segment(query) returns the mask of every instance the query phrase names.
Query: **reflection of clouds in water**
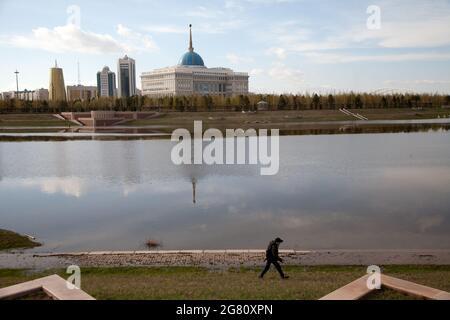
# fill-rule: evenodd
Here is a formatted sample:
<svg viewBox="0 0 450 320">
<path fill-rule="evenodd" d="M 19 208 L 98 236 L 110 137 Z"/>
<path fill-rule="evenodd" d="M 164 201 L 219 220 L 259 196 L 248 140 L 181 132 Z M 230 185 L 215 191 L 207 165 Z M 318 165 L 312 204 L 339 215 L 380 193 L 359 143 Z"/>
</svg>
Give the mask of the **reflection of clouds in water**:
<svg viewBox="0 0 450 320">
<path fill-rule="evenodd" d="M 210 246 L 220 246 L 221 241 L 233 234 L 237 236 L 238 241 L 251 247 L 255 239 L 274 234 L 286 234 L 292 239 L 298 239 L 298 245 L 305 245 L 311 248 L 329 248 L 340 247 L 357 248 L 361 246 L 375 248 L 382 247 L 409 246 L 413 238 L 419 243 L 434 243 L 439 236 L 444 247 L 448 241 L 444 231 L 449 229 L 449 214 L 442 213 L 441 218 L 429 217 L 417 207 L 418 202 L 424 202 L 425 207 L 432 207 L 436 194 L 427 194 L 425 201 L 418 198 L 415 192 L 399 192 L 402 188 L 384 188 L 384 175 L 376 174 L 369 179 L 350 179 L 350 184 L 348 177 L 334 176 L 330 171 L 326 177 L 301 174 L 303 179 L 295 179 L 299 174 L 293 173 L 291 180 L 273 179 L 270 184 L 264 184 L 260 177 L 233 177 L 213 176 L 204 179 L 197 190 L 201 199 L 197 207 L 203 214 L 183 208 L 183 212 L 178 218 L 178 222 L 162 214 L 159 218 L 169 221 L 164 237 L 168 245 L 182 243 L 188 248 L 199 248 L 195 241 L 187 230 L 194 230 L 195 226 L 208 224 L 201 239 Z M 189 191 L 188 181 L 175 185 L 176 192 L 165 183 L 160 189 L 169 188 L 175 197 L 172 204 L 182 207 L 186 205 L 188 197 L 177 197 L 177 193 L 188 195 Z M 157 192 L 151 188 L 143 187 L 145 193 L 151 194 Z M 442 212 L 442 203 L 438 209 Z M 405 172 L 404 179 L 409 176 Z"/>
<path fill-rule="evenodd" d="M 104 222 L 104 223 L 95 225 L 95 228 L 88 228 L 78 229 L 76 233 L 71 230 L 66 230 L 64 237 L 60 237 L 43 248 L 37 248 L 36 251 L 76 251 L 83 247 L 83 251 L 108 250 L 139 249 L 145 249 L 145 241 L 148 240 L 145 235 L 126 245 L 115 239 L 127 238 L 132 226 L 127 222 L 123 222 L 120 224 L 113 224 Z"/>
<path fill-rule="evenodd" d="M 290 229 L 298 229 L 309 227 L 316 223 L 319 223 L 318 219 L 315 219 L 314 216 L 310 215 L 299 216 L 297 212 L 286 210 L 281 210 L 275 213 L 272 211 L 262 211 L 252 212 L 246 216 L 247 220 L 247 223 L 251 224 L 257 222 L 263 222 L 289 230 Z"/>
<path fill-rule="evenodd" d="M 443 216 L 435 215 L 431 215 L 433 216 L 428 216 L 419 218 L 417 222 L 418 224 L 419 229 L 421 233 L 425 233 L 433 228 L 438 227 L 446 220 Z"/>
<path fill-rule="evenodd" d="M 207 229 L 207 224 L 196 224 L 191 226 L 191 229 L 195 231 L 206 231 Z"/>
<path fill-rule="evenodd" d="M 75 177 L 59 178 L 55 177 L 53 178 L 47 178 L 25 179 L 10 179 L 6 182 L 9 186 L 16 187 L 26 187 L 33 188 L 37 187 L 41 192 L 49 194 L 55 194 L 60 193 L 62 194 L 79 198 L 87 192 L 87 183 L 81 179 Z"/>
<path fill-rule="evenodd" d="M 179 183 L 177 184 L 171 181 L 164 181 L 160 182 L 157 181 L 153 182 L 144 183 L 136 184 L 124 184 L 118 187 L 118 188 L 122 190 L 122 196 L 127 197 L 137 194 L 145 194 L 149 195 L 164 194 L 164 195 L 175 194 L 182 192 L 188 193 L 191 189 L 191 185 L 187 184 Z"/>
<path fill-rule="evenodd" d="M 3 145 L 5 144 L 1 143 L 0 144 L 0 182 L 2 181 L 4 174 L 3 170 L 4 166 L 3 161 Z"/>
<path fill-rule="evenodd" d="M 2 184 L 9 187 L 18 188 L 24 187 L 27 188 L 38 188 L 40 192 L 48 194 L 62 194 L 75 197 L 80 198 L 100 188 L 111 188 L 110 184 L 103 181 L 95 181 L 84 178 L 76 177 L 47 177 L 43 178 L 10 179 L 2 180 Z M 191 186 L 180 183 L 176 185 L 169 181 L 159 183 L 122 184 L 115 189 L 121 190 L 122 196 L 127 197 L 138 193 L 143 194 L 174 194 L 182 192 L 188 192 L 191 190 Z"/>
<path fill-rule="evenodd" d="M 433 189 L 431 190 L 450 193 L 449 187 L 450 185 L 450 167 L 442 166 L 436 166 L 432 167 L 420 168 L 414 167 L 382 168 L 381 173 L 385 187 L 394 189 L 398 188 L 417 189 Z"/>
<path fill-rule="evenodd" d="M 444 136 L 430 134 L 417 137 L 413 135 L 386 135 L 282 137 L 281 162 L 280 174 L 274 177 L 260 177 L 258 167 L 242 166 L 174 166 L 170 161 L 170 144 L 165 141 L 69 142 L 57 152 L 48 152 L 59 147 L 61 143 L 46 143 L 0 144 L 2 171 L 5 179 L 0 182 L 3 223 L 47 236 L 49 246 L 59 245 L 60 250 L 95 249 L 137 249 L 147 237 L 160 239 L 168 249 L 261 248 L 274 236 L 286 237 L 288 247 L 309 248 L 450 248 L 450 169 L 448 161 L 450 154 L 448 134 Z M 42 193 L 67 195 L 71 197 L 53 197 L 50 202 Z M 194 178 L 196 182 L 197 205 L 192 204 Z M 37 208 L 18 200 L 25 198 Z M 67 156 L 56 161 L 62 152 Z"/>
<path fill-rule="evenodd" d="M 138 191 L 139 187 L 136 185 L 124 185 L 123 188 L 123 192 L 122 192 L 124 197 L 127 197 L 132 194 Z"/>
</svg>

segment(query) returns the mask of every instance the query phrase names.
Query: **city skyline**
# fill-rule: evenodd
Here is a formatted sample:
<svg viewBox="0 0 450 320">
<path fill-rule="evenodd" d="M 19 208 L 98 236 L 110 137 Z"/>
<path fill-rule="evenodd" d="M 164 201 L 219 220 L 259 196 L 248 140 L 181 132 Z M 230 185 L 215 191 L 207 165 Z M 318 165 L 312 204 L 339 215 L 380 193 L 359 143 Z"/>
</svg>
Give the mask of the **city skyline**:
<svg viewBox="0 0 450 320">
<path fill-rule="evenodd" d="M 250 72 L 250 92 L 284 93 L 350 91 L 374 91 L 381 88 L 407 89 L 419 92 L 450 93 L 450 1 L 436 0 L 425 2 L 400 0 L 393 2 L 381 1 L 376 4 L 380 9 L 381 29 L 370 30 L 366 23 L 371 16 L 370 1 L 321 2 L 288 0 L 192 1 L 185 3 L 134 0 L 119 8 L 119 2 L 90 3 L 85 1 L 34 4 L 30 1 L 0 1 L 0 29 L 0 45 L 2 49 L 0 67 L 3 71 L 0 80 L 0 91 L 16 91 L 15 70 L 19 71 L 19 90 L 48 87 L 48 69 L 56 58 L 64 73 L 67 86 L 78 84 L 78 60 L 80 64 L 81 84 L 96 86 L 96 73 L 106 65 L 115 66 L 119 58 L 127 54 L 136 60 L 136 85 L 141 90 L 140 75 L 146 71 L 174 65 L 186 50 L 187 26 L 192 22 L 196 32 L 196 51 L 200 51 L 208 66 L 228 67 Z M 21 12 L 15 20 L 8 19 L 9 12 Z"/>
</svg>

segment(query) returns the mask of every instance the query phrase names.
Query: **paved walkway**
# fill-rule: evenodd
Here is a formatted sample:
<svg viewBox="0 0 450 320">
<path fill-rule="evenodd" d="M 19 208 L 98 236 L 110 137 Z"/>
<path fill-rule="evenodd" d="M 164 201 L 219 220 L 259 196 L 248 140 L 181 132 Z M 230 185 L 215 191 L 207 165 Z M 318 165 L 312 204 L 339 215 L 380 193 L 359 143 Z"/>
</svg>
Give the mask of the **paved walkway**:
<svg viewBox="0 0 450 320">
<path fill-rule="evenodd" d="M 256 266 L 260 267 L 264 264 L 265 250 L 189 250 L 187 251 L 158 251 L 90 252 L 41 254 L 23 253 L 12 254 L 8 253 L 0 254 L 0 268 L 19 268 L 36 269 L 63 268 L 73 264 L 83 267 L 92 267 L 103 266 L 107 267 L 132 266 L 200 266 L 207 267 Z M 360 265 L 364 266 L 375 265 L 450 265 L 450 250 L 409 250 L 405 251 L 385 250 L 360 251 L 352 250 L 318 251 L 308 251 L 280 250 L 280 254 L 284 259 L 284 265 Z"/>
</svg>

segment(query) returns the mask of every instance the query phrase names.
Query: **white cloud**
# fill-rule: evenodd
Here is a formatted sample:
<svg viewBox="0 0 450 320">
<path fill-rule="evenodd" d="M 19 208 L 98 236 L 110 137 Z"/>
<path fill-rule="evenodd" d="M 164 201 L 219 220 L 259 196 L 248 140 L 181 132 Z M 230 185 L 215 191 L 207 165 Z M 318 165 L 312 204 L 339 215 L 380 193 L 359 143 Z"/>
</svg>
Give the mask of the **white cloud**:
<svg viewBox="0 0 450 320">
<path fill-rule="evenodd" d="M 242 14 L 243 10 L 243 2 L 241 1 L 228 0 L 219 7 L 210 5 L 208 6 L 197 6 L 185 12 L 178 14 L 184 21 L 186 17 L 191 17 L 195 20 L 194 29 L 196 33 L 215 34 L 219 34 L 226 33 L 232 30 L 241 30 L 245 26 L 249 24 L 251 19 L 247 17 L 244 19 Z M 171 25 L 159 26 L 159 30 L 168 33 L 177 33 L 182 31 L 187 32 L 187 26 L 182 28 Z M 146 28 L 148 30 L 152 30 L 152 26 L 150 29 Z"/>
<path fill-rule="evenodd" d="M 264 73 L 264 69 L 260 68 L 254 68 L 249 71 L 249 75 L 252 76 L 258 76 L 263 74 Z"/>
<path fill-rule="evenodd" d="M 412 0 L 385 1 L 380 3 L 381 11 L 381 30 L 368 30 L 364 28 L 360 30 L 352 30 L 353 37 L 352 39 L 356 41 L 375 40 L 378 46 L 386 48 L 412 48 L 435 47 L 450 45 L 450 3 L 445 0 L 424 1 Z"/>
<path fill-rule="evenodd" d="M 302 0 L 245 0 L 246 2 L 254 4 L 265 4 L 269 5 L 274 4 L 293 3 L 301 1 Z"/>
<path fill-rule="evenodd" d="M 299 68 L 291 67 L 281 62 L 275 62 L 268 69 L 259 68 L 255 68 L 249 71 L 249 75 L 251 76 L 251 91 L 260 93 L 275 92 L 279 93 L 298 92 L 305 84 L 305 79 L 304 74 Z"/>
<path fill-rule="evenodd" d="M 194 17 L 206 18 L 211 19 L 216 18 L 222 15 L 224 13 L 220 10 L 218 10 L 201 6 L 197 6 L 197 7 L 184 13 L 185 16 Z"/>
<path fill-rule="evenodd" d="M 117 27 L 117 34 L 124 37 L 128 37 L 133 36 L 132 30 L 126 27 L 121 24 L 120 23 Z"/>
<path fill-rule="evenodd" d="M 226 56 L 226 58 L 230 63 L 235 65 L 243 63 L 249 63 L 253 62 L 253 58 L 248 57 L 244 57 L 240 55 L 238 55 L 234 53 L 228 53 Z"/>
<path fill-rule="evenodd" d="M 450 80 L 387 80 L 383 82 L 386 85 L 445 85 L 450 84 Z"/>
<path fill-rule="evenodd" d="M 351 44 L 358 44 L 369 45 L 384 48 L 423 48 L 438 47 L 450 45 L 450 2 L 438 0 L 432 1 L 399 1 L 385 1 L 380 3 L 381 13 L 381 28 L 378 30 L 372 30 L 356 25 L 345 34 L 344 39 Z"/>
<path fill-rule="evenodd" d="M 317 63 L 329 63 L 333 64 L 340 63 L 365 62 L 395 62 L 418 61 L 445 61 L 450 60 L 450 53 L 437 53 L 433 52 L 423 53 L 388 54 L 372 55 L 358 55 L 345 53 L 315 52 L 305 52 L 304 55 L 308 58 Z"/>
<path fill-rule="evenodd" d="M 149 32 L 162 33 L 185 34 L 187 33 L 187 27 L 182 27 L 171 25 L 150 25 L 143 28 L 143 29 Z"/>
<path fill-rule="evenodd" d="M 433 20 L 428 20 L 428 19 L 417 21 L 387 22 L 382 24 L 382 28 L 379 30 L 368 30 L 366 29 L 361 32 L 353 34 L 352 40 L 356 42 L 371 40 L 375 41 L 378 46 L 386 48 L 412 48 L 435 47 L 445 46 L 450 44 L 450 15 Z"/>
<path fill-rule="evenodd" d="M 195 32 L 198 32 L 208 34 L 221 34 L 226 33 L 233 30 L 238 30 L 244 27 L 244 22 L 241 20 L 235 19 L 237 20 L 226 20 L 217 22 L 209 23 L 201 23 L 197 26 L 195 28 Z"/>
<path fill-rule="evenodd" d="M 121 24 L 117 25 L 117 32 L 125 41 L 125 47 L 127 48 L 127 52 L 135 52 L 146 51 L 150 52 L 159 50 L 158 46 L 155 43 L 150 36 L 139 33 L 132 30 L 126 27 Z"/>
<path fill-rule="evenodd" d="M 111 36 L 106 34 L 97 34 L 84 31 L 73 25 L 66 25 L 64 26 L 58 26 L 52 29 L 41 27 L 32 30 L 32 34 L 28 35 L 21 35 L 3 36 L 2 41 L 16 47 L 41 49 L 46 51 L 62 53 L 72 51 L 86 53 L 93 53 L 114 52 L 121 51 L 122 45 Z"/>
<path fill-rule="evenodd" d="M 244 7 L 241 2 L 233 0 L 229 0 L 225 1 L 225 9 L 229 10 L 238 11 L 240 12 L 244 11 Z"/>
<path fill-rule="evenodd" d="M 276 56 L 280 59 L 291 53 L 302 54 L 319 63 L 346 63 L 364 61 L 398 62 L 403 61 L 440 61 L 449 60 L 450 52 L 442 48 L 450 45 L 450 5 L 448 1 L 438 0 L 431 2 L 399 0 L 395 2 L 383 1 L 379 3 L 382 11 L 381 30 L 370 30 L 366 28 L 365 22 L 356 12 L 350 11 L 345 14 L 351 18 L 336 26 L 336 22 L 329 26 L 326 22 L 319 27 L 300 21 L 287 21 L 270 25 L 269 29 L 263 30 L 260 36 L 262 40 L 273 39 L 267 52 Z M 416 50 L 425 48 L 440 48 L 440 51 L 419 52 Z M 407 52 L 399 53 L 391 49 L 401 49 Z M 342 53 L 343 49 L 351 53 Z M 368 49 L 373 53 L 367 54 Z"/>
<path fill-rule="evenodd" d="M 244 23 L 242 20 L 236 19 L 232 19 L 228 20 L 224 20 L 217 22 L 200 22 L 193 26 L 193 30 L 194 34 L 222 34 L 232 30 L 237 30 L 243 27 Z M 177 34 L 187 34 L 189 29 L 188 30 L 188 25 L 183 26 L 169 25 L 148 25 L 141 28 L 144 30 L 150 32 L 158 33 Z"/>
<path fill-rule="evenodd" d="M 298 69 L 289 67 L 282 63 L 276 63 L 269 69 L 268 74 L 271 78 L 278 80 L 288 81 L 296 84 L 305 82 L 304 81 L 304 74 Z"/>
<path fill-rule="evenodd" d="M 108 34 L 101 34 L 83 30 L 72 23 L 63 26 L 59 26 L 52 28 L 40 27 L 32 30 L 32 33 L 28 35 L 4 35 L 0 37 L 0 42 L 15 47 L 37 49 L 58 53 L 73 52 L 91 54 L 118 53 L 142 51 L 153 51 L 159 49 L 149 36 L 136 33 L 122 25 L 117 26 L 117 33 L 120 38 L 120 40 Z"/>
<path fill-rule="evenodd" d="M 286 50 L 286 49 L 278 47 L 272 47 L 267 50 L 267 52 L 269 55 L 273 55 L 277 56 L 277 58 L 282 60 L 286 58 L 287 55 Z"/>
</svg>

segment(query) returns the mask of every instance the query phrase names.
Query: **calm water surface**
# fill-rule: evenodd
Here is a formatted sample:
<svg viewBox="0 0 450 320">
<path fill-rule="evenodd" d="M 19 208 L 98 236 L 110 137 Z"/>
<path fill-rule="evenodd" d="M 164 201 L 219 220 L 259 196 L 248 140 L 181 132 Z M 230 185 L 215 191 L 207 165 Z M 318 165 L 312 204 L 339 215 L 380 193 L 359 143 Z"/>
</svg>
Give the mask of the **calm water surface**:
<svg viewBox="0 0 450 320">
<path fill-rule="evenodd" d="M 279 236 L 286 239 L 285 247 L 301 249 L 450 249 L 450 132 L 421 132 L 368 135 L 294 136 L 280 138 L 280 173 L 274 177 L 260 176 L 258 166 L 174 166 L 170 160 L 171 142 L 167 140 L 123 141 L 0 142 L 0 227 L 35 236 L 45 245 L 37 251 L 108 250 L 143 250 L 145 239 L 161 240 L 164 249 L 264 248 L 269 239 Z M 193 202 L 193 180 L 196 188 L 196 203 Z"/>
</svg>

